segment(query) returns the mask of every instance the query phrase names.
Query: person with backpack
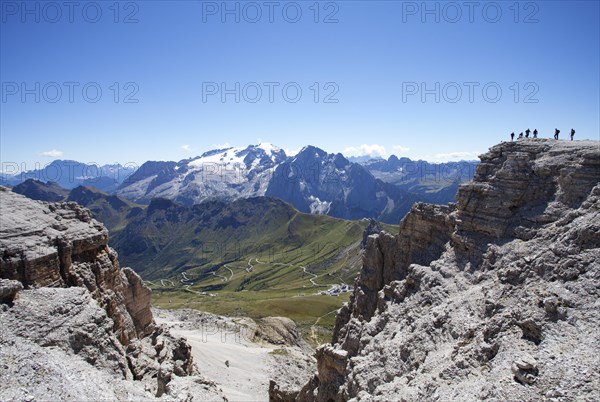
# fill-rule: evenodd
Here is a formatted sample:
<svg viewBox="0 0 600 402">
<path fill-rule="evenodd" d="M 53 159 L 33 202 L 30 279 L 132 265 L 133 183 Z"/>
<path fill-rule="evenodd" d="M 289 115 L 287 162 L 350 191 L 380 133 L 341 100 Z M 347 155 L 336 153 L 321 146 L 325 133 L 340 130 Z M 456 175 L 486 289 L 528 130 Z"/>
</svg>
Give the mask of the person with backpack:
<svg viewBox="0 0 600 402">
<path fill-rule="evenodd" d="M 513 131 L 510 135 L 511 139 L 511 143 L 514 139 L 515 134 Z"/>
<path fill-rule="evenodd" d="M 522 131 L 519 135 L 518 139 L 522 139 L 523 137 L 523 133 Z"/>
<path fill-rule="evenodd" d="M 529 137 L 531 130 L 529 128 L 524 132 L 526 133 L 525 136 L 526 138 L 530 138 Z"/>
<path fill-rule="evenodd" d="M 572 142 L 575 134 L 575 130 L 572 128 L 570 132 L 570 137 Z"/>
<path fill-rule="evenodd" d="M 538 130 L 536 129 L 534 129 L 533 134 L 533 138 L 537 138 L 538 132 Z"/>
<path fill-rule="evenodd" d="M 555 128 L 555 132 L 554 137 L 555 140 L 558 140 L 560 131 L 559 129 Z"/>
</svg>

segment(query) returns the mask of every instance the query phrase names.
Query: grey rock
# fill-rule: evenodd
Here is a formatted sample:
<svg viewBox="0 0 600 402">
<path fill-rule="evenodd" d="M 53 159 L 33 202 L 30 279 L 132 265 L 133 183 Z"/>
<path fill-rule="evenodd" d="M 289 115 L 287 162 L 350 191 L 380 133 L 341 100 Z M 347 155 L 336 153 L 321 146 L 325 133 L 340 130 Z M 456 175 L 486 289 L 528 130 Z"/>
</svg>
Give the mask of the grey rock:
<svg viewBox="0 0 600 402">
<path fill-rule="evenodd" d="M 309 347 L 300 334 L 294 321 L 286 317 L 266 317 L 256 321 L 256 330 L 254 338 L 271 344 L 278 345 L 298 346 L 305 349 Z"/>
<path fill-rule="evenodd" d="M 600 342 L 598 296 L 600 285 L 600 148 L 597 142 L 569 142 L 534 139 L 496 145 L 482 157 L 473 182 L 459 186 L 457 205 L 439 206 L 418 203 L 402 221 L 397 237 L 384 233 L 369 236 L 363 258 L 363 266 L 350 301 L 338 314 L 332 344 L 320 348 L 317 354 L 319 371 L 316 378 L 306 384 L 295 400 L 543 400 L 548 397 L 590 401 L 600 399 L 600 363 L 597 346 Z"/>
<path fill-rule="evenodd" d="M 153 329 L 149 302 L 150 291 L 133 271 L 119 269 L 118 256 L 108 245 L 108 232 L 103 225 L 92 219 L 89 211 L 75 203 L 45 203 L 31 200 L 0 187 L 0 249 L 3 257 L 0 261 L 0 277 L 20 281 L 26 289 L 47 286 L 63 287 L 74 286 L 86 288 L 115 322 L 115 331 L 124 346 L 132 339 L 145 336 Z"/>
<path fill-rule="evenodd" d="M 361 248 L 363 249 L 366 247 L 368 239 L 369 236 L 375 234 L 379 234 L 383 229 L 380 223 L 373 219 L 370 219 L 368 225 L 365 229 L 363 233 L 363 237 L 361 243 Z"/>
<path fill-rule="evenodd" d="M 162 396 L 161 400 L 189 400 L 222 399 L 222 394 L 215 386 L 199 377 L 191 355 L 191 348 L 184 339 L 172 337 L 166 329 L 156 326 L 150 308 L 150 291 L 131 269 L 120 269 L 116 252 L 107 245 L 108 231 L 91 217 L 89 211 L 74 203 L 51 203 L 34 201 L 0 187 L 0 292 L 3 304 L 0 310 L 0 371 L 3 381 L 0 391 L 0 400 L 149 400 Z"/>
<path fill-rule="evenodd" d="M 23 286 L 21 282 L 14 280 L 4 279 L 0 279 L 0 303 L 11 303 L 19 291 L 23 290 Z"/>
<path fill-rule="evenodd" d="M 115 337 L 113 330 L 114 323 L 92 298 L 89 292 L 82 288 L 42 288 L 34 290 L 23 290 L 14 302 L 14 307 L 1 314 L 4 330 L 21 339 L 27 339 L 43 347 L 54 347 L 81 356 L 83 360 L 96 367 L 105 369 L 110 372 L 119 373 L 120 377 L 126 379 L 131 377 L 129 372 L 124 348 Z"/>
<path fill-rule="evenodd" d="M 520 382 L 526 384 L 532 384 L 536 381 L 536 377 L 538 374 L 538 366 L 537 362 L 531 355 L 527 354 L 523 354 L 512 364 L 511 369 L 515 379 Z"/>
</svg>

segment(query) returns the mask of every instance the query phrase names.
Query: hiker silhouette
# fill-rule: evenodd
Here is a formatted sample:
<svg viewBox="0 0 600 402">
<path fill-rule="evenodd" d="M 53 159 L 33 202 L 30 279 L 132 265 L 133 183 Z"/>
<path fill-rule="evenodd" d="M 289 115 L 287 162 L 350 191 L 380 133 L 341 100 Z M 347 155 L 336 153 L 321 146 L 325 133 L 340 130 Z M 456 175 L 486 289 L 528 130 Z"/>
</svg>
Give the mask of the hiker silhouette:
<svg viewBox="0 0 600 402">
<path fill-rule="evenodd" d="M 515 134 L 513 131 L 510 135 L 511 139 L 512 142 L 514 139 Z"/>
<path fill-rule="evenodd" d="M 523 138 L 523 132 L 520 133 L 518 138 L 521 139 Z"/>
<path fill-rule="evenodd" d="M 554 137 L 555 140 L 558 140 L 560 131 L 559 129 L 555 128 L 555 132 Z"/>
<path fill-rule="evenodd" d="M 534 129 L 533 134 L 533 138 L 537 138 L 538 132 L 538 130 L 536 129 Z"/>
<path fill-rule="evenodd" d="M 571 141 L 573 141 L 573 138 L 575 134 L 575 130 L 572 128 L 570 132 Z"/>
<path fill-rule="evenodd" d="M 529 136 L 531 131 L 532 130 L 528 129 L 524 132 L 526 133 L 525 137 L 528 138 L 529 138 Z"/>
</svg>

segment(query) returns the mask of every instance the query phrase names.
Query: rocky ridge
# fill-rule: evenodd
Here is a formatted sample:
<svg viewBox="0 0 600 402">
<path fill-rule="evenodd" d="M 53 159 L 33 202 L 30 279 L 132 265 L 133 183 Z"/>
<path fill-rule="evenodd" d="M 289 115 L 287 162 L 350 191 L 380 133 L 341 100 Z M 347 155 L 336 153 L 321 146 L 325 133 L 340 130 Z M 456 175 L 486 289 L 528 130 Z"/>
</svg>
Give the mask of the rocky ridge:
<svg viewBox="0 0 600 402">
<path fill-rule="evenodd" d="M 56 399 L 65 400 L 110 399 L 128 400 L 151 399 L 164 395 L 168 399 L 202 398 L 219 399 L 220 393 L 215 386 L 199 377 L 191 355 L 191 348 L 183 339 L 175 338 L 164 327 L 155 325 L 150 307 L 150 291 L 135 272 L 128 268 L 120 268 L 116 252 L 108 246 L 108 231 L 91 217 L 89 211 L 72 202 L 52 203 L 33 201 L 0 186 L 0 300 L 0 320 L 2 324 L 0 335 L 0 373 L 3 379 L 0 394 L 2 400 Z"/>
<path fill-rule="evenodd" d="M 600 316 L 600 145 L 591 141 L 572 142 L 532 139 L 496 145 L 483 155 L 473 182 L 460 186 L 456 203 L 445 206 L 416 204 L 402 222 L 397 237 L 383 232 L 368 237 L 361 273 L 357 278 L 350 302 L 339 311 L 332 342 L 317 349 L 318 373 L 301 390 L 283 392 L 271 386 L 271 400 L 328 401 L 365 400 L 417 400 L 448 401 L 455 400 L 528 401 L 594 401 L 600 399 L 600 359 L 598 355 Z"/>
</svg>

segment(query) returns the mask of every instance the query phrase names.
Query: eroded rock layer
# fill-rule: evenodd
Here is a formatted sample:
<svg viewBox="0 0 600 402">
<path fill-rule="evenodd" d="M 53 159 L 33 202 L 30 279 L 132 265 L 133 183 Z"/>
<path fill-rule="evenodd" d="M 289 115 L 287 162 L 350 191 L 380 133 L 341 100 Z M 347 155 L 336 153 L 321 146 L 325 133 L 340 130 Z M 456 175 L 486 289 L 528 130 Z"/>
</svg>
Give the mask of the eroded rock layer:
<svg viewBox="0 0 600 402">
<path fill-rule="evenodd" d="M 220 398 L 217 388 L 200 378 L 192 359 L 190 347 L 185 340 L 172 337 L 166 329 L 155 324 L 150 308 L 150 291 L 135 272 L 128 268 L 120 269 L 116 252 L 108 246 L 108 231 L 91 217 L 89 211 L 74 203 L 50 203 L 33 201 L 0 186 L 0 320 L 1 324 L 0 341 L 0 400 L 146 400 L 162 396 L 172 399 L 190 398 L 198 400 Z"/>
<path fill-rule="evenodd" d="M 460 186 L 456 205 L 440 206 L 416 204 L 402 221 L 397 237 L 383 232 L 369 236 L 363 258 L 363 267 L 350 302 L 339 311 L 332 343 L 318 348 L 318 374 L 292 399 L 327 401 L 365 400 L 438 401 L 489 400 L 493 401 L 600 400 L 600 176 L 600 146 L 597 141 L 567 142 L 538 139 L 498 144 L 482 157 L 473 182 Z M 273 399 L 290 399 L 290 395 L 272 395 Z"/>
</svg>

